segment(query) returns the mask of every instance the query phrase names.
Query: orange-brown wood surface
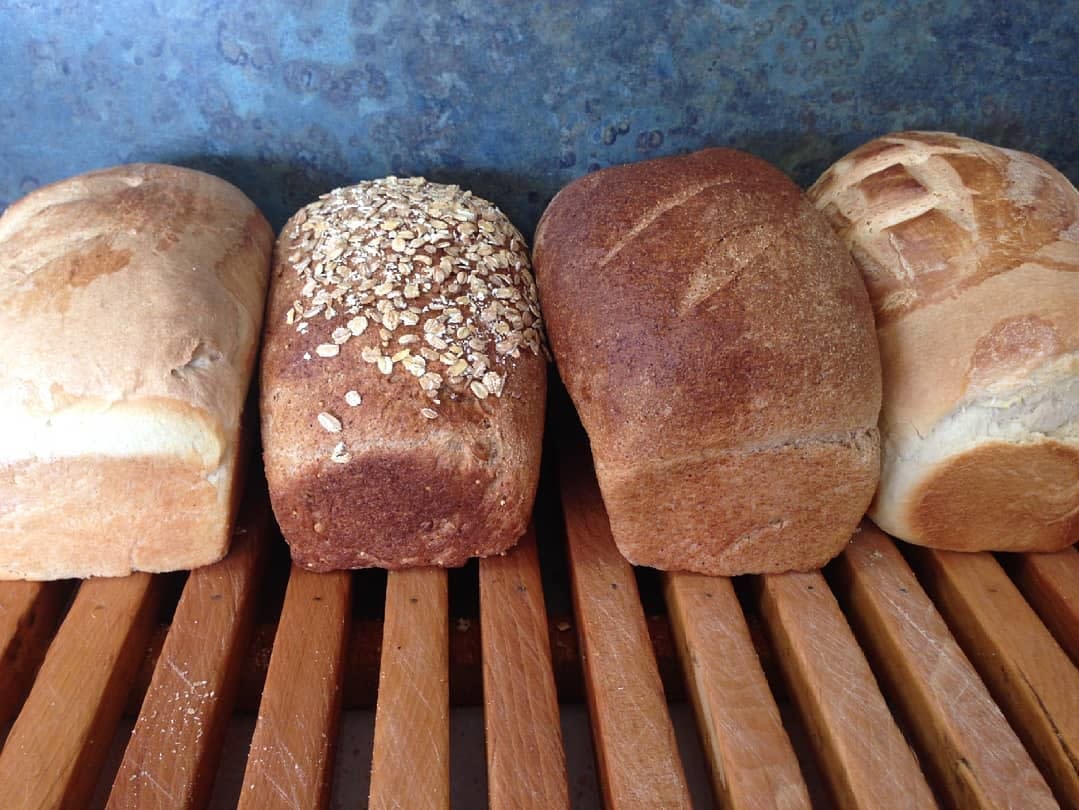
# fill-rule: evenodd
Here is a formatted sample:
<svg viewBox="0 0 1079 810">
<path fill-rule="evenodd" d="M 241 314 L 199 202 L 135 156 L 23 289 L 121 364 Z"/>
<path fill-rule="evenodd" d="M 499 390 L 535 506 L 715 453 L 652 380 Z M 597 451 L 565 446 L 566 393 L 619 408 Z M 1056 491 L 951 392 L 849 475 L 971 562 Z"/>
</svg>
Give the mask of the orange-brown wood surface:
<svg viewBox="0 0 1079 810">
<path fill-rule="evenodd" d="M 32 684 L 37 668 L 43 659 L 70 592 L 69 582 L 40 582 L 6 581 L 0 583 L 0 743 L 4 727 L 13 720 Z"/>
<path fill-rule="evenodd" d="M 444 569 L 418 568 L 388 573 L 378 700 L 376 710 L 369 806 L 373 808 L 448 808 L 450 782 L 449 759 L 448 608 L 447 575 Z"/>
<path fill-rule="evenodd" d="M 994 558 L 989 553 L 963 553 L 912 548 L 924 584 L 955 635 L 1046 778 L 1062 806 L 1079 808 L 1079 672 L 1033 611 Z"/>
<path fill-rule="evenodd" d="M 556 810 L 569 807 L 566 767 L 545 610 L 534 531 L 530 528 L 516 548 L 505 555 L 480 560 L 480 585 L 483 676 L 489 804 L 491 808 L 530 808 Z"/>
<path fill-rule="evenodd" d="M 228 556 L 219 563 L 194 570 L 189 577 L 176 610 L 134 730 L 109 797 L 108 808 L 116 810 L 131 808 L 160 808 L 164 810 L 205 807 L 218 765 L 243 659 L 247 654 L 254 622 L 255 599 L 268 521 L 268 506 L 249 504 L 237 527 Z"/>
<path fill-rule="evenodd" d="M 587 454 L 564 449 L 560 469 L 573 594 L 598 770 L 608 808 L 690 808 L 690 797 L 632 569 L 614 546 L 607 517 Z"/>
<path fill-rule="evenodd" d="M 664 577 L 667 605 L 684 672 L 709 761 L 715 793 L 730 810 L 810 808 L 810 800 L 796 758 L 759 661 L 742 611 L 730 579 L 675 572 Z"/>
<path fill-rule="evenodd" d="M 1056 553 L 1018 555 L 1015 573 L 1016 581 L 1028 601 L 1075 664 L 1079 667 L 1079 551 L 1072 547 Z"/>
<path fill-rule="evenodd" d="M 316 574 L 293 564 L 246 767 L 239 807 L 254 810 L 283 807 L 304 810 L 327 807 L 340 711 L 341 689 L 351 610 L 351 572 Z"/>
<path fill-rule="evenodd" d="M 1049 788 L 1005 718 L 892 541 L 867 523 L 834 566 L 838 588 L 848 613 L 888 695 L 904 717 L 915 738 L 925 767 L 956 808 L 1056 808 Z"/>
<path fill-rule="evenodd" d="M 42 664 L 31 691 L 0 752 L 0 809 L 15 810 L 49 808 L 86 808 L 150 633 L 158 601 L 158 582 L 147 573 L 121 578 L 87 580 L 82 585 Z"/>
<path fill-rule="evenodd" d="M 891 715 L 866 660 L 823 577 L 815 572 L 763 576 L 762 581 L 761 608 L 779 663 L 809 735 L 837 807 L 866 809 L 932 808 L 937 806 L 918 764 Z"/>
</svg>

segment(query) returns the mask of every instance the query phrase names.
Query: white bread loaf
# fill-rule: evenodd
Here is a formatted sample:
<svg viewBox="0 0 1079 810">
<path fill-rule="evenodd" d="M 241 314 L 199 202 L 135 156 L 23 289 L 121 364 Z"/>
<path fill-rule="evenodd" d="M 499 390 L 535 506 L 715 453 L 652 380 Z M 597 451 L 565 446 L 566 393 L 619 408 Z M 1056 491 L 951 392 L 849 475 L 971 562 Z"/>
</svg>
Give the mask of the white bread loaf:
<svg viewBox="0 0 1079 810">
<path fill-rule="evenodd" d="M 0 495 L 0 578 L 54 579 L 184 569 L 216 561 L 227 551 L 234 502 L 241 413 L 254 363 L 268 277 L 273 231 L 251 201 L 232 185 L 201 172 L 163 165 L 128 165 L 86 174 L 39 189 L 10 207 L 0 219 Z"/>
<path fill-rule="evenodd" d="M 1079 194 L 1062 175 L 1039 158 L 945 133 L 905 132 L 874 140 L 842 158 L 808 192 L 850 248 L 864 276 L 874 305 L 883 366 L 882 475 L 870 515 L 881 528 L 907 541 L 944 549 L 1051 551 L 1076 541 L 1079 527 Z"/>
</svg>

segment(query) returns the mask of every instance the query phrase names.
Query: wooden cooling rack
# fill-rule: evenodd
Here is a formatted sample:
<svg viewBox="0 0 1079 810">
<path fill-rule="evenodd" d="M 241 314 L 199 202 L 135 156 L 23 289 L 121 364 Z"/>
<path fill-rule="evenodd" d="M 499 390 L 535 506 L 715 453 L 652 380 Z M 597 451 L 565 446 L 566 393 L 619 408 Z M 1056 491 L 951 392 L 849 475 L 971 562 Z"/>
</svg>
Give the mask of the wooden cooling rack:
<svg viewBox="0 0 1079 810">
<path fill-rule="evenodd" d="M 718 803 L 729 808 L 1079 807 L 1079 552 L 1001 556 L 928 551 L 898 544 L 867 524 L 826 572 L 727 579 L 673 573 L 661 578 L 667 618 Z M 165 632 L 156 626 L 169 578 L 145 574 L 75 583 L 0 583 L 0 735 L 0 808 L 87 807 L 127 701 L 134 700 L 138 718 L 108 795 L 108 808 L 200 808 L 208 804 L 232 715 L 244 705 L 258 705 L 238 806 L 314 808 L 328 806 L 343 695 L 362 683 L 378 685 L 369 803 L 371 807 L 448 807 L 450 798 L 450 672 L 447 574 L 436 569 L 389 573 L 382 622 L 352 626 L 354 573 L 315 574 L 293 567 L 271 629 L 272 647 L 261 691 L 248 687 L 252 655 L 260 654 L 255 601 L 266 580 L 267 546 L 278 542 L 264 496 L 251 495 L 245 503 L 230 556 L 187 577 Z M 608 807 L 689 808 L 689 794 L 656 653 L 634 571 L 615 550 L 586 451 L 578 445 L 561 454 L 559 479 L 579 659 L 603 797 Z M 490 807 L 565 808 L 570 804 L 556 684 L 560 647 L 554 657 L 535 538 L 531 532 L 514 552 L 479 563 L 480 649 Z M 137 684 L 141 667 L 151 674 L 144 695 Z"/>
</svg>

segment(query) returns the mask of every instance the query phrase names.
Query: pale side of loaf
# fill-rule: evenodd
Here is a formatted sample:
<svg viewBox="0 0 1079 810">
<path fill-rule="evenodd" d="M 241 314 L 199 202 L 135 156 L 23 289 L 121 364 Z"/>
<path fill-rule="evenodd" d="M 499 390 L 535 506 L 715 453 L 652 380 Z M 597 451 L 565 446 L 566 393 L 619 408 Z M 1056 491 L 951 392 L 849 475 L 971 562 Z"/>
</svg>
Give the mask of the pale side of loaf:
<svg viewBox="0 0 1079 810">
<path fill-rule="evenodd" d="M 555 361 L 589 436 L 599 482 L 616 544 L 631 562 L 667 569 L 726 575 L 818 568 L 842 549 L 864 513 L 877 482 L 880 367 L 867 293 L 850 257 L 823 219 L 790 180 L 761 160 L 733 150 L 716 149 L 599 171 L 571 184 L 554 199 L 538 226 L 533 260 Z"/>
<path fill-rule="evenodd" d="M 296 562 L 313 570 L 373 567 L 458 566 L 469 558 L 500 553 L 516 543 L 530 519 L 538 478 L 546 391 L 545 340 L 526 248 L 520 235 L 495 206 L 458 188 L 412 179 L 385 178 L 334 191 L 301 210 L 286 225 L 276 245 L 261 374 L 264 459 L 274 512 Z"/>
<path fill-rule="evenodd" d="M 41 188 L 10 207 L 0 219 L 0 449 L 0 578 L 54 579 L 185 569 L 213 562 L 227 551 L 236 492 L 241 413 L 253 370 L 267 284 L 273 232 L 252 202 L 232 185 L 201 172 L 163 165 L 137 164 L 93 172 Z"/>
<path fill-rule="evenodd" d="M 943 549 L 1050 551 L 1070 545 L 1079 533 L 1079 194 L 1062 175 L 1037 157 L 945 133 L 903 132 L 871 141 L 834 164 L 809 192 L 851 250 L 865 278 L 875 308 L 884 376 L 881 486 L 869 514 L 880 527 L 903 540 Z"/>
</svg>

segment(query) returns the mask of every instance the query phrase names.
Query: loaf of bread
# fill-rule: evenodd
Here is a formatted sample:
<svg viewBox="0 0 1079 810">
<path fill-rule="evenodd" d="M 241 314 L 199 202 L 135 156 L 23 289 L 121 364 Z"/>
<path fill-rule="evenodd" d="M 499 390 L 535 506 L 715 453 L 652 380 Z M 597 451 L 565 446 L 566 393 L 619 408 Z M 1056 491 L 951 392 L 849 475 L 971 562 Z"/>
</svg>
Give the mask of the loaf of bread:
<svg viewBox="0 0 1079 810">
<path fill-rule="evenodd" d="M 254 365 L 269 271 L 273 232 L 251 201 L 229 183 L 197 171 L 162 165 L 129 165 L 85 174 L 38 190 L 11 206 L 0 219 L 0 506 L 0 578 L 51 579 L 185 569 L 216 561 L 227 551 L 236 492 L 241 413 Z"/>
<path fill-rule="evenodd" d="M 850 257 L 822 217 L 788 178 L 765 162 L 734 150 L 713 149 L 595 172 L 561 190 L 544 214 L 536 235 L 534 260 L 542 305 L 556 363 L 590 439 L 598 480 L 616 544 L 631 562 L 667 569 L 726 575 L 816 568 L 839 552 L 861 519 L 875 489 L 878 473 L 879 360 L 868 296 Z"/>
<path fill-rule="evenodd" d="M 334 191 L 299 211 L 285 226 L 276 247 L 261 373 L 261 407 L 265 465 L 274 512 L 296 562 L 313 570 L 373 567 L 458 566 L 471 557 L 500 553 L 516 543 L 530 519 L 538 478 L 546 391 L 545 340 L 526 248 L 520 234 L 492 204 L 454 186 L 390 177 Z"/>
<path fill-rule="evenodd" d="M 1079 192 L 1063 176 L 1037 157 L 945 133 L 905 132 L 878 139 L 855 150 L 826 171 L 809 193 L 852 251 L 866 281 L 875 310 L 884 377 L 881 484 L 869 514 L 880 527 L 903 540 L 943 549 L 1050 551 L 1070 545 L 1079 535 Z"/>
</svg>

